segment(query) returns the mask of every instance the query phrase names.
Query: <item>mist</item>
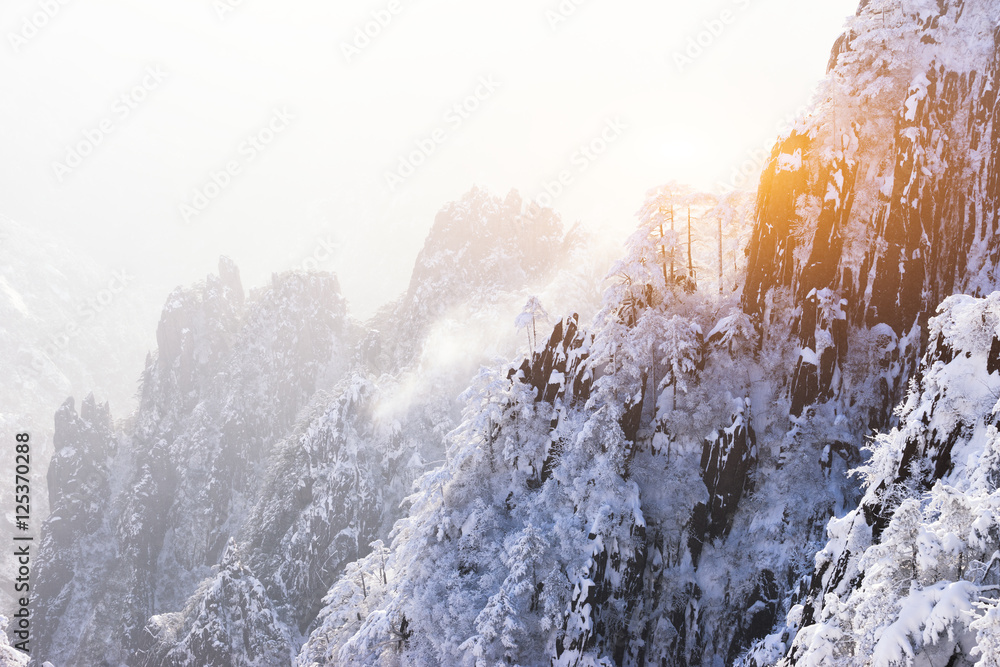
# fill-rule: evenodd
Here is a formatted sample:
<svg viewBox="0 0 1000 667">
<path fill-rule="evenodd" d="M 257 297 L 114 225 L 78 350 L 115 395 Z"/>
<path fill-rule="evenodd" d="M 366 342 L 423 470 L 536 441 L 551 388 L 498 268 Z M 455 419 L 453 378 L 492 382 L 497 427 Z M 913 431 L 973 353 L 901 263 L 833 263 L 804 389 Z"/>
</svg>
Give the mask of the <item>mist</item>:
<svg viewBox="0 0 1000 667">
<path fill-rule="evenodd" d="M 618 242 L 634 223 L 633 213 L 645 190 L 675 177 L 709 191 L 737 180 L 751 186 L 753 172 L 782 123 L 810 101 L 851 1 L 809 5 L 792 2 L 637 3 L 624 8 L 605 2 L 513 2 L 490 7 L 445 1 L 283 4 L 258 0 L 183 0 L 165 5 L 108 1 L 86 3 L 14 1 L 0 9 L 4 43 L 0 53 L 0 121 L 6 129 L 0 148 L 0 212 L 17 221 L 44 229 L 100 266 L 131 271 L 156 302 L 145 316 L 154 317 L 168 290 L 209 273 L 222 253 L 235 259 L 248 286 L 264 283 L 273 272 L 312 264 L 338 274 L 353 315 L 364 318 L 405 288 L 413 261 L 438 209 L 476 184 L 502 194 L 515 187 L 526 197 L 547 197 L 568 223 L 579 220 Z"/>
</svg>

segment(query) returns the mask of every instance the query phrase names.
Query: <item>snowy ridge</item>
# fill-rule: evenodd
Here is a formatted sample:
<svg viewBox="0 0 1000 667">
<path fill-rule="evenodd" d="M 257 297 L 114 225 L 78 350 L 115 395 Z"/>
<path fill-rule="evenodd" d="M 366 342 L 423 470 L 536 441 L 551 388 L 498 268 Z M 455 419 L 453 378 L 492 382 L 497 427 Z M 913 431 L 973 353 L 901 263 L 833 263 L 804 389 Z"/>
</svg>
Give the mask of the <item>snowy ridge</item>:
<svg viewBox="0 0 1000 667">
<path fill-rule="evenodd" d="M 113 426 L 107 407 L 96 409 L 88 398 L 77 417 L 71 401 L 57 415 L 55 440 L 58 448 L 49 473 L 69 479 L 50 478 L 52 513 L 44 527 L 37 576 L 39 634 L 35 638 L 37 652 L 65 664 L 99 664 L 103 661 L 122 662 L 136 651 L 150 615 L 179 609 L 222 554 L 233 527 L 256 492 L 256 479 L 276 436 L 292 425 L 301 406 L 313 393 L 325 369 L 337 366 L 335 357 L 344 329 L 344 306 L 331 276 L 287 274 L 246 302 L 235 266 L 223 259 L 219 276 L 210 276 L 203 284 L 171 295 L 158 328 L 159 354 L 149 357 L 143 377 L 139 410 L 125 428 Z"/>
<path fill-rule="evenodd" d="M 328 596 L 319 622 L 298 658 L 299 665 L 356 664 L 647 664 L 688 661 L 703 653 L 727 657 L 747 646 L 749 633 L 765 634 L 778 611 L 773 574 L 761 575 L 762 586 L 743 591 L 741 578 L 757 576 L 740 570 L 732 585 L 719 582 L 719 560 L 737 556 L 724 545 L 728 535 L 740 535 L 739 557 L 745 554 L 751 514 L 739 514 L 740 498 L 754 487 L 747 480 L 762 465 L 771 471 L 781 462 L 769 445 L 787 429 L 788 404 L 779 387 L 762 380 L 790 364 L 789 347 L 777 343 L 754 367 L 740 366 L 755 347 L 758 334 L 733 297 L 723 301 L 691 291 L 688 281 L 669 281 L 669 249 L 655 218 L 647 218 L 629 241 L 625 258 L 612 268 L 603 308 L 587 328 L 575 317 L 557 323 L 546 347 L 519 364 L 500 364 L 484 369 L 466 396 L 462 423 L 450 434 L 447 464 L 420 479 L 406 518 L 397 523 L 385 555 L 356 562 Z M 836 485 L 812 491 L 813 502 L 835 503 Z M 754 420 L 764 425 L 769 448 L 759 452 Z M 762 397 L 759 413 L 751 409 L 750 394 Z M 743 624 L 743 605 L 753 609 L 751 622 Z M 790 567 L 787 562 L 761 561 L 773 567 Z M 812 513 L 794 521 L 813 521 Z"/>
<path fill-rule="evenodd" d="M 4 368 L 6 380 L 0 388 L 0 425 L 7 433 L 26 432 L 31 434 L 33 472 L 43 473 L 53 453 L 52 415 L 70 393 L 82 397 L 92 391 L 115 405 L 134 405 L 135 383 L 120 383 L 122 373 L 134 374 L 141 369 L 143 356 L 152 338 L 151 324 L 155 322 L 156 311 L 145 305 L 144 298 L 149 288 L 118 267 L 102 267 L 75 247 L 66 248 L 66 240 L 0 215 L 0 340 L 0 367 Z M 0 560 L 0 606 L 13 612 L 13 560 Z M 37 486 L 32 499 L 32 516 L 40 520 L 48 515 L 49 505 L 43 487 Z M 0 461 L 0 473 L 13 475 L 13 458 Z M 5 513 L 0 524 L 10 535 L 15 529 Z"/>
<path fill-rule="evenodd" d="M 441 209 L 416 261 L 407 290 L 397 301 L 381 309 L 371 324 L 372 331 L 365 343 L 368 363 L 378 372 L 395 372 L 413 364 L 419 356 L 424 336 L 436 321 L 451 317 L 452 311 L 469 302 L 476 303 L 480 311 L 491 305 L 502 310 L 513 292 L 529 286 L 537 288 L 552 280 L 555 270 L 581 240 L 574 230 L 565 235 L 561 221 L 554 212 L 523 201 L 515 189 L 502 199 L 481 188 L 475 187 L 461 199 L 448 204 Z M 473 319 L 476 313 L 463 313 L 463 319 Z"/>
<path fill-rule="evenodd" d="M 789 290 L 798 302 L 806 302 L 809 292 L 827 290 L 843 302 L 845 323 L 852 329 L 892 328 L 896 352 L 893 373 L 883 373 L 868 424 L 875 429 L 892 423 L 891 408 L 900 398 L 922 352 L 921 332 L 937 304 L 954 292 L 984 294 L 994 289 L 999 256 L 995 241 L 999 166 L 996 162 L 997 27 L 1000 11 L 993 2 L 966 0 L 896 2 L 873 0 L 863 2 L 838 43 L 814 110 L 777 143 L 759 186 L 758 216 L 744 293 L 744 309 L 759 318 L 767 315 L 766 298 L 774 288 Z M 836 363 L 819 368 L 806 356 L 792 389 L 803 406 L 830 398 L 825 389 L 843 369 L 840 353 L 847 340 L 837 341 Z M 802 303 L 802 315 L 793 328 L 807 349 L 813 337 L 837 332 L 814 320 L 810 304 Z"/>
<path fill-rule="evenodd" d="M 526 215 L 515 192 L 503 201 L 476 189 L 440 215 L 436 226 L 465 225 L 470 232 L 457 255 L 446 242 L 428 242 L 439 262 L 420 262 L 412 284 L 425 291 L 364 324 L 350 320 L 335 277 L 319 273 L 287 273 L 245 295 L 236 266 L 223 257 L 217 275 L 169 295 L 157 331 L 158 352 L 147 357 L 138 411 L 125 422 L 113 423 L 108 408 L 87 397 L 78 415 L 71 400 L 57 415 L 58 453 L 51 468 L 54 512 L 44 527 L 38 574 L 36 653 L 61 665 L 121 664 L 164 665 L 244 664 L 267 665 L 290 661 L 315 622 L 324 596 L 349 563 L 368 554 L 388 533 L 415 478 L 444 458 L 443 438 L 459 414 L 455 401 L 482 351 L 477 350 L 456 364 L 425 373 L 425 355 L 451 310 L 459 307 L 481 315 L 485 324 L 523 299 L 529 280 L 541 282 L 566 247 L 558 218 L 546 209 L 532 214 L 543 223 L 521 225 L 525 239 L 510 235 L 506 225 Z M 512 351 L 515 330 L 496 338 Z M 519 243 L 533 252 L 513 256 Z M 434 286 L 449 286 L 435 299 Z"/>
</svg>

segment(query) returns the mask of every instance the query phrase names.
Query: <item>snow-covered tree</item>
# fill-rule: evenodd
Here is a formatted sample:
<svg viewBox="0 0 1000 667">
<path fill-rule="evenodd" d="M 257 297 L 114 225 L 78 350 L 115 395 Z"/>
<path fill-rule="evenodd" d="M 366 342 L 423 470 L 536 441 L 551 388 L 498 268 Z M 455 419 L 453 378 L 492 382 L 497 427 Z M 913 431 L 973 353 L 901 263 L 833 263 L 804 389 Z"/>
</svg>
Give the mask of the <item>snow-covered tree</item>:
<svg viewBox="0 0 1000 667">
<path fill-rule="evenodd" d="M 688 380 L 696 371 L 701 359 L 703 338 L 701 327 L 696 323 L 678 315 L 673 315 L 663 320 L 661 331 L 661 341 L 658 346 L 658 351 L 662 356 L 665 374 L 658 387 L 661 391 L 669 386 L 672 390 L 671 410 L 676 409 L 677 388 L 686 393 L 688 389 Z"/>
<path fill-rule="evenodd" d="M 529 342 L 529 354 L 537 348 L 537 329 L 540 324 L 545 325 L 548 321 L 549 316 L 536 296 L 531 296 L 526 303 L 522 311 L 515 320 L 515 327 L 516 329 L 525 331 Z"/>
<path fill-rule="evenodd" d="M 145 650 L 144 664 L 157 665 L 195 666 L 208 664 L 231 665 L 235 667 L 261 667 L 290 663 L 294 654 L 288 629 L 280 622 L 262 585 L 241 563 L 236 543 L 231 540 L 225 551 L 216 576 L 204 582 L 189 602 L 186 612 L 154 616 L 145 630 L 151 646 Z"/>
</svg>

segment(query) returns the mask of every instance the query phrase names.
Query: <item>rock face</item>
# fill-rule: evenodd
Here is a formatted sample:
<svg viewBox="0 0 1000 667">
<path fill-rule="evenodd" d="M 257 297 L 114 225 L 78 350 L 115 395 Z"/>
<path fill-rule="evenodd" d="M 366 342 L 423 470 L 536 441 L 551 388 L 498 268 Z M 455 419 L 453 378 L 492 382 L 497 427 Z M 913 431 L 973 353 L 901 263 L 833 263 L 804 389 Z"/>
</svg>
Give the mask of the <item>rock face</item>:
<svg viewBox="0 0 1000 667">
<path fill-rule="evenodd" d="M 732 526 L 732 517 L 741 498 L 753 490 L 752 474 L 757 457 L 756 435 L 746 413 L 749 409 L 749 399 L 740 402 L 732 419 L 732 425 L 705 440 L 701 462 L 704 482 L 709 494 L 709 502 L 696 504 L 691 520 L 692 526 L 689 538 L 689 545 L 692 561 L 696 566 L 701 553 L 704 541 L 723 538 L 729 534 Z"/>
<path fill-rule="evenodd" d="M 375 416 L 380 395 L 379 389 L 371 380 L 354 375 L 343 380 L 327 395 L 317 396 L 310 414 L 291 434 L 277 445 L 257 501 L 238 534 L 246 551 L 246 563 L 259 577 L 267 593 L 295 634 L 305 632 L 322 607 L 322 598 L 346 564 L 367 553 L 373 541 L 384 535 L 415 474 L 406 465 L 415 452 L 430 455 L 434 448 L 422 449 L 405 440 L 401 425 L 382 425 Z M 407 436 L 423 435 L 430 440 L 432 435 L 411 425 Z"/>
<path fill-rule="evenodd" d="M 564 234 L 561 221 L 553 211 L 526 204 L 515 190 L 502 199 L 480 188 L 474 188 L 461 199 L 442 208 L 416 260 L 407 291 L 395 302 L 382 309 L 372 323 L 374 334 L 365 344 L 367 352 L 379 370 L 392 371 L 413 364 L 421 351 L 420 344 L 431 325 L 445 317 L 454 317 L 471 298 L 484 303 L 498 303 L 509 292 L 545 283 L 566 256 L 573 238 Z"/>
<path fill-rule="evenodd" d="M 1000 11 L 992 2 L 945 1 L 905 5 L 864 1 L 834 51 L 824 104 L 777 145 L 762 178 L 743 306 L 765 331 L 775 324 L 777 294 L 795 303 L 794 334 L 801 349 L 789 382 L 790 415 L 812 422 L 826 414 L 882 431 L 896 425 L 895 405 L 916 400 L 905 392 L 912 377 L 922 384 L 937 364 L 950 365 L 958 355 L 941 325 L 928 324 L 941 302 L 954 293 L 982 296 L 998 287 L 997 204 L 998 191 L 997 76 L 1000 65 Z M 976 415 L 969 415 L 945 428 L 924 422 L 905 426 L 913 435 L 898 453 L 894 474 L 880 473 L 853 518 L 865 520 L 845 535 L 844 523 L 830 523 L 831 544 L 818 557 L 819 569 L 791 597 L 788 626 L 756 647 L 748 664 L 771 664 L 787 647 L 789 664 L 849 664 L 850 644 L 855 641 L 854 655 L 870 655 L 874 647 L 858 628 L 844 627 L 847 607 L 823 601 L 834 593 L 845 606 L 852 591 L 865 589 L 859 552 L 879 544 L 892 519 L 880 500 L 894 488 L 919 488 L 928 492 L 953 471 L 955 446 L 969 436 Z M 837 450 L 848 461 L 855 460 L 859 438 L 825 435 L 824 462 Z M 951 650 L 943 647 L 932 654 L 953 665 Z M 987 354 L 989 349 L 964 349 L 965 355 Z M 849 604 L 858 604 L 864 593 L 859 591 Z"/>
<path fill-rule="evenodd" d="M 520 379 L 534 388 L 536 395 L 535 400 L 553 404 L 559 399 L 562 403 L 584 402 L 590 397 L 592 379 L 586 368 L 590 338 L 580 327 L 578 314 L 557 323 L 546 346 L 541 352 L 533 354 L 530 362 L 526 358 L 520 368 Z"/>
<path fill-rule="evenodd" d="M 79 415 L 72 399 L 68 399 L 56 414 L 54 437 L 56 452 L 47 475 L 51 511 L 39 550 L 40 565 L 36 571 L 35 594 L 38 599 L 52 601 L 34 608 L 34 619 L 37 628 L 59 628 L 72 606 L 71 583 L 78 571 L 86 567 L 83 561 L 86 547 L 101 530 L 104 519 L 104 503 L 111 491 L 109 460 L 116 447 L 110 413 L 106 404 L 98 406 L 91 395 L 83 401 Z M 33 648 L 39 656 L 53 649 L 52 635 L 43 632 L 35 635 Z"/>
<path fill-rule="evenodd" d="M 900 397 L 926 342 L 926 322 L 942 299 L 954 292 L 980 294 L 995 286 L 1000 247 L 996 244 L 998 182 L 996 81 L 1000 59 L 997 42 L 995 7 L 986 2 L 948 1 L 911 7 L 884 2 L 864 2 L 832 55 L 827 101 L 776 146 L 761 179 L 758 212 L 744 294 L 744 309 L 760 318 L 767 316 L 766 295 L 775 288 L 788 290 L 802 309 L 795 328 L 804 350 L 792 381 L 793 413 L 842 393 L 848 330 L 890 328 L 898 351 L 892 374 L 884 373 L 869 424 L 876 428 L 891 423 L 891 409 Z M 834 307 L 816 312 L 825 293 Z"/>
</svg>

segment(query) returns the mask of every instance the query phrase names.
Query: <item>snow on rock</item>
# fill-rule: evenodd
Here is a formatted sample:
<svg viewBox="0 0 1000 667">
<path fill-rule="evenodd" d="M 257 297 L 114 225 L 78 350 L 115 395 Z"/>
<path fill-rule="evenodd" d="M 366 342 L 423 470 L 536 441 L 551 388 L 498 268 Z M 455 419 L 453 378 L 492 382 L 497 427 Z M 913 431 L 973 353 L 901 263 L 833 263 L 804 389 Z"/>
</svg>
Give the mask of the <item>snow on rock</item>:
<svg viewBox="0 0 1000 667">
<path fill-rule="evenodd" d="M 983 298 L 956 296 L 946 299 L 929 323 L 931 343 L 907 398 L 900 408 L 900 425 L 875 439 L 870 462 L 862 470 L 867 491 L 858 507 L 828 525 L 829 545 L 816 557 L 816 568 L 806 593 L 799 600 L 803 611 L 790 621 L 787 629 L 756 648 L 757 664 L 772 664 L 774 642 L 787 642 L 782 665 L 895 665 L 922 659 L 972 665 L 963 655 L 996 655 L 990 627 L 1000 575 L 996 536 L 1000 531 L 999 449 L 997 401 L 1000 389 L 1000 373 L 987 368 L 993 340 L 1000 335 L 1000 291 Z"/>
<path fill-rule="evenodd" d="M 10 621 L 7 617 L 0 615 L 0 667 L 27 667 L 29 660 L 29 654 L 16 649 L 10 644 L 6 632 Z"/>
<path fill-rule="evenodd" d="M 982 293 L 992 290 L 1000 257 L 995 243 L 997 163 L 994 159 L 995 92 L 1000 61 L 994 37 L 1000 14 L 996 4 L 982 0 L 951 0 L 938 3 L 901 4 L 884 0 L 864 1 L 833 52 L 830 75 L 821 87 L 821 103 L 775 146 L 772 162 L 762 176 L 743 306 L 758 319 L 765 311 L 765 296 L 773 289 L 790 289 L 803 309 L 802 322 L 795 328 L 805 347 L 816 349 L 806 341 L 814 336 L 807 305 L 811 291 L 827 289 L 844 302 L 844 325 L 851 329 L 887 325 L 907 344 L 900 349 L 898 372 L 884 377 L 883 398 L 873 407 L 871 427 L 878 428 L 892 424 L 891 408 L 901 397 L 923 349 L 921 336 L 908 336 L 914 328 L 923 329 L 937 304 L 953 292 Z M 794 414 L 813 403 L 827 400 L 838 388 L 825 389 L 824 372 L 804 362 L 796 373 Z M 843 374 L 846 339 L 832 332 L 837 348 L 834 364 Z M 788 169 L 792 155 L 803 155 L 800 169 Z"/>
</svg>

